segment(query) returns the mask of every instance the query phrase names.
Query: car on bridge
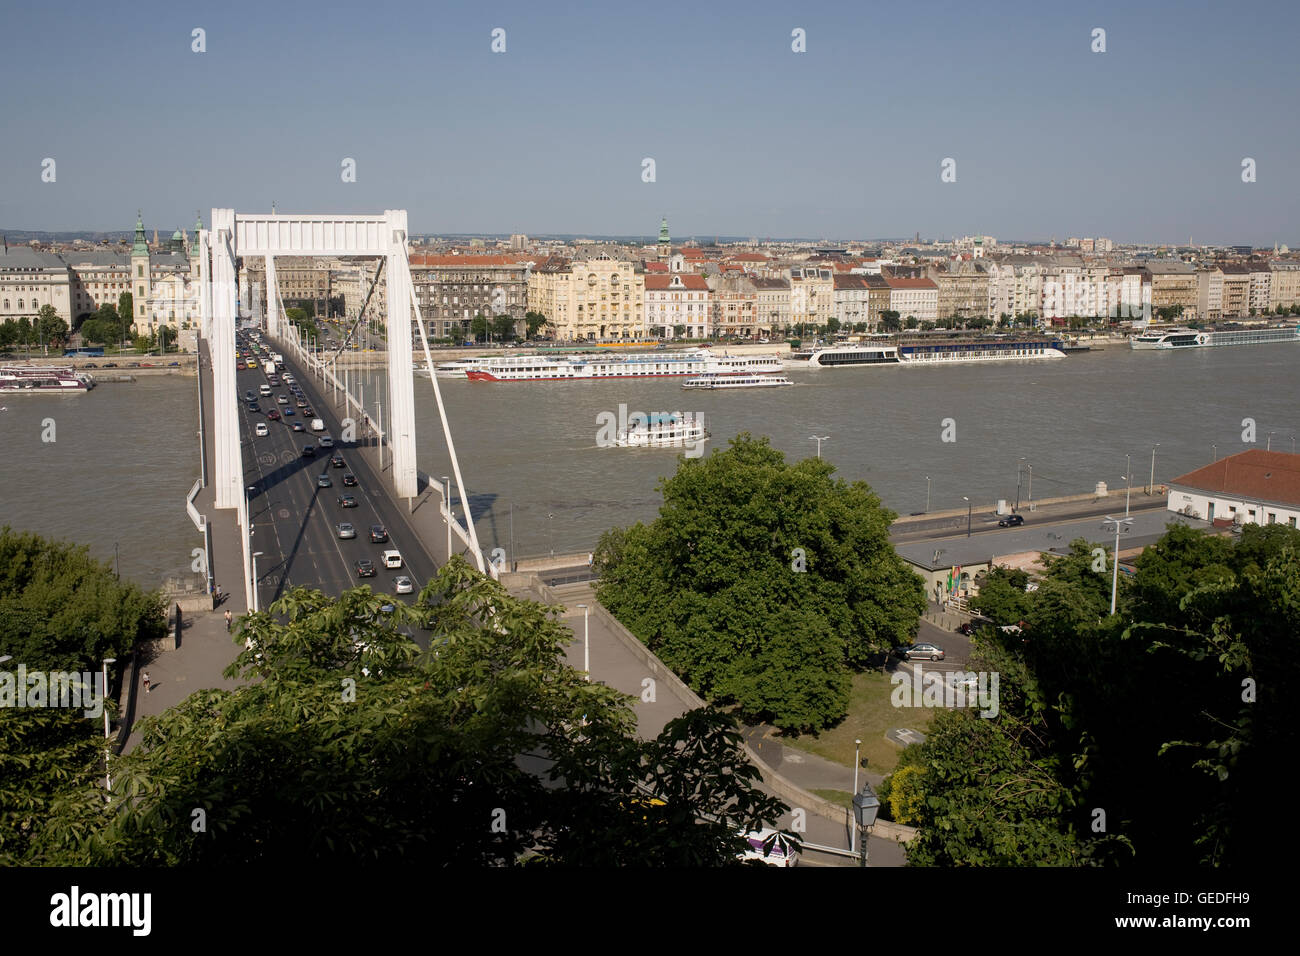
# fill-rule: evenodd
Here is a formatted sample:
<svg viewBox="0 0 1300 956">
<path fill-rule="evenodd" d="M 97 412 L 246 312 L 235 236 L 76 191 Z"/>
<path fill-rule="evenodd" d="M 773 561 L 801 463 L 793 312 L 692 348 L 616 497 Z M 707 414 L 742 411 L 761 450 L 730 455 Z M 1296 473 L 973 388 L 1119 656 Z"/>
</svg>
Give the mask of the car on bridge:
<svg viewBox="0 0 1300 956">
<path fill-rule="evenodd" d="M 330 460 L 332 467 L 340 469 L 346 467 L 345 462 L 341 455 L 335 453 Z"/>
<path fill-rule="evenodd" d="M 383 525 L 375 524 L 370 527 L 370 539 L 372 543 L 386 543 L 389 539 L 388 534 Z"/>
<path fill-rule="evenodd" d="M 303 447 L 302 452 L 302 457 L 314 457 L 316 453 L 315 446 L 308 445 Z"/>
<path fill-rule="evenodd" d="M 354 508 L 358 507 L 358 503 L 354 495 L 349 494 L 338 496 L 337 501 L 340 507 L 347 508 Z"/>
<path fill-rule="evenodd" d="M 358 577 L 374 577 L 377 573 L 376 565 L 369 559 L 360 559 L 355 562 L 355 567 Z"/>
<path fill-rule="evenodd" d="M 337 524 L 337 535 L 339 539 L 352 539 L 356 537 L 355 527 L 351 523 L 345 522 Z"/>
<path fill-rule="evenodd" d="M 352 473 L 348 472 L 342 476 L 342 484 L 346 487 L 356 487 L 358 484 L 357 480 Z"/>
<path fill-rule="evenodd" d="M 302 422 L 298 421 L 294 421 L 292 424 L 292 430 L 295 432 L 301 432 L 305 431 L 305 427 Z"/>
<path fill-rule="evenodd" d="M 332 437 L 327 434 L 324 434 L 319 437 L 318 441 L 321 448 L 331 448 L 334 444 Z"/>
<path fill-rule="evenodd" d="M 316 484 L 320 488 L 325 488 L 332 487 L 332 480 L 328 474 L 324 473 L 318 476 Z"/>
<path fill-rule="evenodd" d="M 255 435 L 258 437 L 265 437 L 269 435 L 269 430 L 267 424 L 264 422 L 258 422 L 255 426 Z"/>
<path fill-rule="evenodd" d="M 404 565 L 399 550 L 391 549 L 383 551 L 381 558 L 384 567 L 389 569 L 400 568 Z"/>
<path fill-rule="evenodd" d="M 413 584 L 410 578 L 406 576 L 398 576 L 393 579 L 394 589 L 394 593 L 399 594 L 408 594 L 413 592 Z"/>
<path fill-rule="evenodd" d="M 276 409 L 272 409 L 267 412 L 267 419 L 271 421 L 280 421 L 281 417 L 280 413 Z"/>
</svg>

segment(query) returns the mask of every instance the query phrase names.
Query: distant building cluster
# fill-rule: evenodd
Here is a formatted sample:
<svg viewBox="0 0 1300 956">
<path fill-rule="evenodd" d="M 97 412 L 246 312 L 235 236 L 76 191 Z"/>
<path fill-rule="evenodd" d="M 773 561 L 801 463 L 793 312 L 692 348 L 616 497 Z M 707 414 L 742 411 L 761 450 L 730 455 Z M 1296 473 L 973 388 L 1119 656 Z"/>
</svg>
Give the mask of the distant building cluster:
<svg viewBox="0 0 1300 956">
<path fill-rule="evenodd" d="M 1245 247 L 1124 247 L 1104 238 L 1068 238 L 1062 246 L 1003 243 L 985 234 L 927 243 L 916 240 L 868 245 L 762 241 L 673 245 L 665 218 L 654 244 L 540 240 L 516 233 L 505 240 L 415 241 L 409 254 L 416 303 L 432 337 L 458 339 L 471 335 L 477 317 L 499 326 L 503 315 L 521 335 L 529 312 L 545 318 L 542 333 L 563 341 L 779 336 L 829 325 L 864 333 L 938 327 L 1063 326 L 1082 320 L 1198 322 L 1240 321 L 1300 309 L 1300 261 L 1285 249 L 1255 250 Z M 164 323 L 178 329 L 197 328 L 198 248 L 179 229 L 168 242 L 147 243 L 139 219 L 134 242 L 128 249 L 5 245 L 0 261 L 0 319 L 34 315 L 48 303 L 72 325 L 128 290 L 134 294 L 135 330 L 148 334 Z M 374 261 L 277 257 L 274 285 L 282 305 L 314 303 L 316 312 L 352 318 L 385 316 L 387 279 Z M 263 259 L 241 263 L 240 302 L 245 311 L 264 309 L 268 283 Z"/>
</svg>

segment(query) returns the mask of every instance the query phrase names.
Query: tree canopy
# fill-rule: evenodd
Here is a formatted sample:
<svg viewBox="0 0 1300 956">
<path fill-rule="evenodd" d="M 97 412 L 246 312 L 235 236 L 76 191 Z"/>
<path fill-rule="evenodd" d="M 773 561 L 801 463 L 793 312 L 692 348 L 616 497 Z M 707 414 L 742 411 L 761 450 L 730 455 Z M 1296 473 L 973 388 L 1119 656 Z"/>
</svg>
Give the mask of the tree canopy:
<svg viewBox="0 0 1300 956">
<path fill-rule="evenodd" d="M 628 696 L 586 679 L 564 663 L 563 649 L 573 634 L 554 619 L 554 609 L 513 597 L 459 558 L 451 559 L 412 607 L 360 585 L 335 599 L 301 587 L 240 622 L 233 639 L 244 648 L 226 675 L 249 682 L 233 691 L 203 689 L 163 714 L 142 721 L 142 746 L 115 762 L 112 806 L 88 790 L 64 805 L 37 838 L 30 858 L 47 864 L 154 865 L 344 861 L 366 865 L 404 862 L 439 865 L 733 865 L 745 844 L 738 834 L 776 819 L 787 808 L 754 787 L 757 771 L 745 761 L 733 720 L 715 711 L 694 711 L 670 723 L 655 741 L 639 741 Z M 430 650 L 422 650 L 407 636 L 422 624 L 430 630 Z"/>
<path fill-rule="evenodd" d="M 1134 578 L 1121 589 L 1117 615 L 1109 615 L 1110 562 L 1098 573 L 1086 542 L 1073 542 L 1070 555 L 1050 561 L 1038 590 L 1024 595 L 1026 627 L 1021 634 L 984 628 L 975 638 L 977 664 L 1000 675 L 998 716 L 986 720 L 965 709 L 939 713 L 909 763 L 921 767 L 904 782 L 922 834 L 908 848 L 910 864 L 1234 865 L 1251 861 L 1267 846 L 1269 817 L 1259 809 L 1269 781 L 1292 758 L 1296 742 L 1295 709 L 1288 701 L 1300 669 L 1293 646 L 1300 619 L 1300 532 L 1286 527 L 1248 525 L 1237 543 L 1175 524 L 1137 559 Z M 1013 612 L 1007 595 L 981 604 L 999 622 Z M 989 575 L 994 595 L 1015 581 L 1008 575 Z"/>
<path fill-rule="evenodd" d="M 791 465 L 769 442 L 743 433 L 707 458 L 681 459 L 677 474 L 660 484 L 665 501 L 655 522 L 607 532 L 595 551 L 599 600 L 700 694 L 719 703 L 738 705 L 743 713 L 793 729 L 822 729 L 845 715 L 851 669 L 867 667 L 890 648 L 913 639 L 924 604 L 921 579 L 897 556 L 887 538 L 894 513 L 884 508 L 866 483 L 833 479 L 834 467 L 824 460 L 810 458 Z"/>
</svg>

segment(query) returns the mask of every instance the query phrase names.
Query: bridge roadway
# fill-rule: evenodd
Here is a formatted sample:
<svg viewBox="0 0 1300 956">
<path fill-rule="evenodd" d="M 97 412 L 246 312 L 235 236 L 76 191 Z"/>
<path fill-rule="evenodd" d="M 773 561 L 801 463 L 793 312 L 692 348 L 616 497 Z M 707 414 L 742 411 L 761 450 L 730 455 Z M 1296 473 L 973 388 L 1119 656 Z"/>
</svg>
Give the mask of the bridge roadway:
<svg viewBox="0 0 1300 956">
<path fill-rule="evenodd" d="M 313 587 L 333 596 L 364 582 L 380 593 L 394 594 L 393 578 L 403 574 L 412 580 L 413 592 L 396 598 L 411 603 L 425 582 L 436 573 L 437 564 L 407 520 L 406 511 L 383 488 L 381 480 L 354 442 L 343 442 L 342 422 L 326 398 L 307 377 L 286 363 L 315 417 L 322 418 L 336 445 L 331 449 L 319 449 L 319 435 L 310 430 L 311 416 L 305 416 L 285 383 L 273 388 L 271 397 L 258 397 L 259 412 L 250 411 L 244 396 L 249 389 L 255 393 L 268 381 L 262 369 L 243 369 L 237 374 L 245 482 L 254 489 L 249 502 L 253 552 L 263 552 L 257 563 L 259 605 L 263 608 L 296 584 Z M 382 551 L 396 548 L 404 558 L 402 569 L 385 569 L 379 564 Z M 375 562 L 377 576 L 360 578 L 354 564 L 363 557 Z M 372 524 L 382 524 L 390 534 L 388 543 L 371 543 L 368 530 Z M 335 529 L 340 522 L 352 523 L 358 537 L 340 540 Z M 344 509 L 336 501 L 343 494 L 352 494 L 359 506 Z M 356 487 L 343 487 L 342 475 L 352 473 L 357 479 Z M 257 423 L 267 424 L 269 435 L 258 438 L 253 432 Z M 329 475 L 333 486 L 320 489 L 316 481 L 321 474 Z M 331 467 L 330 456 L 340 454 L 346 467 Z M 303 448 L 310 445 L 318 448 L 315 457 L 302 457 Z M 271 408 L 281 412 L 280 422 L 266 419 Z M 292 431 L 294 421 L 303 422 L 304 432 Z M 289 406 L 276 403 L 280 394 L 289 398 Z"/>
</svg>

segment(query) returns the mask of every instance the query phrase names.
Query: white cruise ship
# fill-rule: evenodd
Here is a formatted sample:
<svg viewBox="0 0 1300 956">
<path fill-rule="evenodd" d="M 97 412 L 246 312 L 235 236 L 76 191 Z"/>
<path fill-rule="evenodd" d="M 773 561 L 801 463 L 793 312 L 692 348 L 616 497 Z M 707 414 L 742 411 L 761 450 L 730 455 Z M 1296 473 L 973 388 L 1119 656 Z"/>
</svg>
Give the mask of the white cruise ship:
<svg viewBox="0 0 1300 956">
<path fill-rule="evenodd" d="M 676 448 L 696 445 L 710 437 L 702 419 L 698 414 L 676 412 L 672 413 L 651 413 L 642 421 L 631 423 L 615 436 L 615 445 L 621 447 Z"/>
<path fill-rule="evenodd" d="M 792 353 L 790 364 L 815 368 L 828 368 L 848 366 L 897 365 L 923 366 L 981 362 L 1054 359 L 1067 357 L 1058 340 L 995 337 L 984 339 L 921 339 L 888 345 L 878 342 L 824 347 Z"/>
<path fill-rule="evenodd" d="M 94 378 L 66 366 L 16 365 L 0 367 L 0 391 L 7 393 L 26 393 L 49 392 L 82 393 L 95 386 Z"/>
<path fill-rule="evenodd" d="M 633 354 L 579 354 L 560 356 L 516 356 L 487 359 L 479 366 L 465 370 L 466 377 L 473 381 L 505 382 L 526 381 L 600 380 L 648 377 L 716 375 L 750 375 L 780 373 L 784 367 L 776 355 L 718 355 L 706 349 L 691 352 L 652 352 Z"/>
<path fill-rule="evenodd" d="M 708 373 L 704 375 L 692 377 L 683 382 L 681 387 L 685 389 L 731 389 L 760 388 L 789 386 L 794 384 L 787 376 L 769 373 L 759 374 L 730 374 Z"/>
<path fill-rule="evenodd" d="M 1300 341 L 1300 325 L 1280 326 L 1233 330 L 1198 330 L 1187 328 L 1179 328 L 1144 332 L 1130 339 L 1130 349 L 1135 350 L 1170 350 L 1192 348 L 1252 345 Z"/>
</svg>

